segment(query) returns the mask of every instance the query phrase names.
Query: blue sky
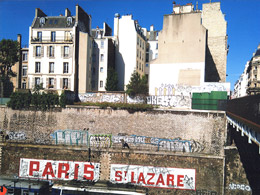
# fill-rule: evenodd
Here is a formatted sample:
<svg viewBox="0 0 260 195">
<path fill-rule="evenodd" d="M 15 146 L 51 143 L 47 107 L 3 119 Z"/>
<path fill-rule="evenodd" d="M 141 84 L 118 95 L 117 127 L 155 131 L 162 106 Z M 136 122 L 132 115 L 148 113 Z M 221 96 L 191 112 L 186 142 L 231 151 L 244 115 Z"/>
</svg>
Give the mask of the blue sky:
<svg viewBox="0 0 260 195">
<path fill-rule="evenodd" d="M 133 14 L 134 19 L 138 20 L 140 25 L 143 27 L 149 28 L 152 23 L 154 25 L 156 30 L 161 30 L 163 23 L 163 15 L 172 13 L 172 4 L 173 0 L 0 0 L 0 39 L 17 39 L 17 34 L 22 34 L 22 45 L 28 45 L 29 33 L 29 27 L 33 20 L 35 13 L 35 8 L 41 8 L 48 16 L 56 16 L 62 13 L 64 15 L 65 8 L 69 8 L 73 15 L 75 15 L 75 5 L 78 3 L 88 14 L 92 15 L 92 28 L 96 28 L 96 26 L 102 27 L 103 22 L 107 22 L 113 28 L 113 20 L 115 12 L 121 15 L 128 14 Z M 231 89 L 242 72 L 247 61 L 251 59 L 252 55 L 259 43 L 260 38 L 259 34 L 260 30 L 260 22 L 259 24 L 260 13 L 259 9 L 260 5 L 260 0 L 220 0 L 222 12 L 226 15 L 225 18 L 228 23 L 227 30 L 228 28 L 228 43 L 230 47 L 227 62 L 227 82 L 231 82 Z M 199 9 L 202 9 L 202 4 L 207 3 L 211 0 L 175 0 L 175 3 L 183 5 L 187 3 L 191 3 L 196 4 L 196 1 L 198 1 Z M 212 0 L 212 2 L 216 2 L 216 0 Z"/>
</svg>

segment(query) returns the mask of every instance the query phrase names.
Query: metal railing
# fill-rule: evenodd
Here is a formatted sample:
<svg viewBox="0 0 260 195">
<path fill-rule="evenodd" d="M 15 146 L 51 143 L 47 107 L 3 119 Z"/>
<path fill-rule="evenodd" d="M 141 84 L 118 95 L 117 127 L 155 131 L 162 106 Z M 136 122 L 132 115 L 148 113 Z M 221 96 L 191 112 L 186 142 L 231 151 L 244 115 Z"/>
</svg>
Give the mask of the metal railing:
<svg viewBox="0 0 260 195">
<path fill-rule="evenodd" d="M 31 37 L 31 42 L 34 43 L 65 43 L 63 42 L 68 43 L 72 43 L 73 41 L 73 37 L 69 36 L 69 37 L 64 36 L 60 36 L 53 38 L 49 36 L 47 37 Z"/>
</svg>

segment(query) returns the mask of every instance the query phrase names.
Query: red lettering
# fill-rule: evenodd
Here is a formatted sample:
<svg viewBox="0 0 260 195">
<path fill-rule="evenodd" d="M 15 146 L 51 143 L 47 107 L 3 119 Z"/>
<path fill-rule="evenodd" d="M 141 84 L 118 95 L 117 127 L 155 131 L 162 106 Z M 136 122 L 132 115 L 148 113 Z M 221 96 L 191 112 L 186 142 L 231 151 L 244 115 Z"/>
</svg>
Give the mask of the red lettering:
<svg viewBox="0 0 260 195">
<path fill-rule="evenodd" d="M 84 175 L 85 180 L 86 179 L 89 180 L 93 180 L 94 178 L 94 173 L 93 169 L 94 171 L 94 166 L 89 164 L 85 164 L 84 167 L 84 174 L 88 174 L 90 176 Z M 90 168 L 92 170 L 87 170 Z"/>
<path fill-rule="evenodd" d="M 38 161 L 30 161 L 29 174 L 31 176 L 33 176 L 33 172 L 35 171 L 39 171 L 39 166 L 40 162 Z M 34 165 L 36 165 L 36 168 L 34 168 Z"/>
<path fill-rule="evenodd" d="M 75 164 L 74 173 L 74 179 L 77 180 L 78 178 L 78 172 L 79 164 Z"/>
<path fill-rule="evenodd" d="M 158 185 L 160 183 L 163 185 L 165 185 L 162 174 L 160 174 L 157 181 L 156 185 Z"/>
<path fill-rule="evenodd" d="M 58 170 L 58 178 L 61 178 L 62 173 L 66 174 L 65 175 L 65 178 L 68 179 L 69 177 L 69 173 L 68 172 L 69 168 L 69 164 L 67 163 L 59 163 Z M 63 170 L 63 167 L 65 167 L 65 170 Z"/>
<path fill-rule="evenodd" d="M 139 174 L 139 177 L 137 183 L 143 182 L 141 183 L 146 184 L 144 176 L 142 172 Z"/>
<path fill-rule="evenodd" d="M 183 181 L 184 175 L 178 175 L 177 178 L 177 186 L 180 187 L 184 187 L 184 184 L 182 183 Z"/>
<path fill-rule="evenodd" d="M 51 175 L 54 179 L 55 176 L 53 171 L 51 162 L 47 162 L 45 166 L 45 169 L 44 169 L 42 177 L 45 177 L 47 175 Z"/>
<path fill-rule="evenodd" d="M 156 173 L 147 173 L 148 176 L 151 176 L 149 180 L 148 178 L 147 184 L 150 185 L 154 185 L 155 183 L 150 181 L 154 178 L 155 174 Z"/>
<path fill-rule="evenodd" d="M 136 183 L 136 181 L 134 181 L 134 172 L 131 172 L 131 183 Z"/>
<path fill-rule="evenodd" d="M 116 176 L 115 181 L 122 181 L 122 171 L 116 171 L 115 174 L 115 178 Z"/>
<path fill-rule="evenodd" d="M 172 185 L 170 186 L 174 186 L 174 175 L 168 174 L 167 175 L 167 186 Z M 171 181 L 171 185 L 170 183 Z"/>
</svg>

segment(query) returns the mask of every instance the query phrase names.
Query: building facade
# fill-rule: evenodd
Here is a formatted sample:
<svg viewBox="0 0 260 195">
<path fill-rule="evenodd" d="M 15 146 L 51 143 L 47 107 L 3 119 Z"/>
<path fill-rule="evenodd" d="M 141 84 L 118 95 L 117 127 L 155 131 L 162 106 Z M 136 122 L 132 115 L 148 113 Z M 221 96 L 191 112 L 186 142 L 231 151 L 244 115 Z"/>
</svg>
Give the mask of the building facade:
<svg viewBox="0 0 260 195">
<path fill-rule="evenodd" d="M 202 86 L 206 82 L 225 82 L 226 74 L 227 39 L 226 32 L 226 22 L 220 8 L 220 3 L 215 3 L 203 4 L 203 10 L 194 9 L 194 5 L 190 3 L 183 6 L 173 4 L 173 13 L 164 16 L 163 25 L 163 29 L 159 32 L 158 43 L 158 58 L 150 63 L 149 95 L 157 95 L 157 89 L 163 86 L 170 86 L 176 88 L 176 86 Z M 218 29 L 213 28 L 215 23 L 218 23 Z M 167 95 L 175 95 L 174 90 Z"/>
<path fill-rule="evenodd" d="M 138 23 L 138 21 L 134 20 L 132 15 L 124 15 L 120 18 L 120 14 L 115 14 L 114 23 L 114 35 L 116 50 L 115 60 L 116 62 L 116 69 L 118 73 L 118 86 L 119 90 L 125 90 L 126 86 L 129 82 L 132 74 L 135 71 L 139 73 L 142 77 L 145 73 L 146 53 L 146 39 L 144 35 L 143 31 L 141 27 Z"/>
<path fill-rule="evenodd" d="M 29 50 L 28 85 L 31 90 L 37 85 L 42 84 L 44 89 L 53 90 L 58 90 L 68 89 L 76 92 L 81 91 L 85 92 L 86 90 L 90 89 L 91 73 L 91 65 L 90 61 L 91 55 L 91 40 L 90 36 L 91 18 L 78 4 L 76 7 L 76 16 L 71 16 L 71 12 L 67 8 L 65 11 L 65 16 L 48 16 L 37 7 L 35 11 L 35 17 L 30 28 L 29 35 Z"/>
<path fill-rule="evenodd" d="M 260 92 L 260 46 L 259 44 L 257 50 L 254 54 L 251 60 L 250 59 L 249 65 L 247 70 L 248 76 L 248 87 L 247 91 L 248 95 L 252 95 L 259 94 Z"/>
<path fill-rule="evenodd" d="M 236 82 L 234 86 L 234 92 L 232 96 L 232 98 L 237 98 L 242 97 L 247 95 L 248 81 L 248 76 L 249 76 L 247 72 L 248 67 L 249 65 L 249 61 L 248 61 L 245 66 L 243 73 L 241 74 L 239 78 Z"/>
<path fill-rule="evenodd" d="M 105 23 L 103 23 L 103 29 L 99 29 L 99 27 L 96 27 L 98 28 L 92 30 L 93 41 L 92 58 L 92 90 L 95 91 L 106 91 L 105 87 L 108 74 L 108 70 L 111 69 L 115 70 L 115 52 L 114 43 L 112 35 L 112 29 Z"/>
</svg>

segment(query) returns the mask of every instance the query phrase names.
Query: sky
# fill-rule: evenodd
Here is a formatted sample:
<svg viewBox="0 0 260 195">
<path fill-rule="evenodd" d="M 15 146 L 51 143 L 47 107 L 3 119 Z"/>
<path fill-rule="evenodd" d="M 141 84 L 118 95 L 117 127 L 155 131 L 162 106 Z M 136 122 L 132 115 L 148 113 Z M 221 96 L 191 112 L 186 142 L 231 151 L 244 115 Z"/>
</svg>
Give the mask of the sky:
<svg viewBox="0 0 260 195">
<path fill-rule="evenodd" d="M 102 28 L 103 22 L 107 22 L 109 26 L 113 28 L 113 22 L 115 13 L 119 13 L 121 15 L 132 14 L 134 19 L 138 21 L 141 26 L 149 29 L 151 24 L 153 24 L 156 30 L 162 30 L 163 22 L 163 15 L 172 13 L 172 4 L 173 0 L 0 0 L 0 40 L 5 39 L 10 39 L 17 40 L 17 34 L 22 34 L 22 46 L 28 45 L 29 41 L 29 26 L 31 25 L 35 15 L 35 8 L 40 8 L 47 16 L 56 16 L 61 14 L 65 15 L 65 8 L 69 8 L 72 14 L 75 15 L 75 5 L 79 4 L 86 12 L 92 16 L 92 28 L 96 28 L 98 26 Z M 231 82 L 231 88 L 232 90 L 236 81 L 243 72 L 246 62 L 250 60 L 257 47 L 260 42 L 260 21 L 259 23 L 260 13 L 259 9 L 260 5 L 260 0 L 211 0 L 213 2 L 221 1 L 221 9 L 225 16 L 227 23 L 227 30 L 229 50 L 227 61 L 227 82 Z M 195 6 L 197 1 L 200 11 L 203 3 L 209 3 L 210 0 L 174 0 L 178 4 L 184 5 L 187 3 L 193 3 Z"/>
</svg>

